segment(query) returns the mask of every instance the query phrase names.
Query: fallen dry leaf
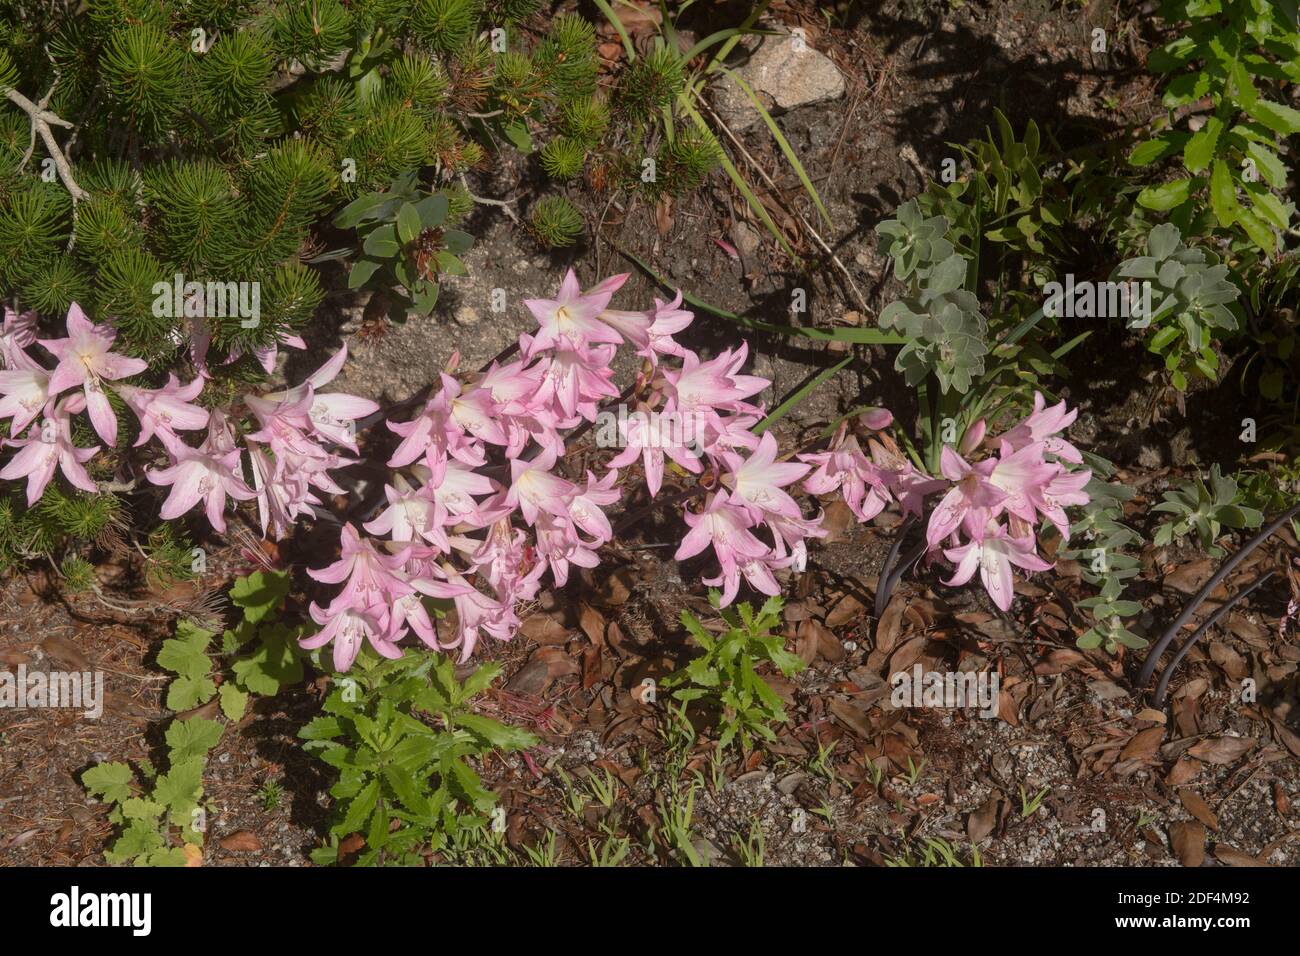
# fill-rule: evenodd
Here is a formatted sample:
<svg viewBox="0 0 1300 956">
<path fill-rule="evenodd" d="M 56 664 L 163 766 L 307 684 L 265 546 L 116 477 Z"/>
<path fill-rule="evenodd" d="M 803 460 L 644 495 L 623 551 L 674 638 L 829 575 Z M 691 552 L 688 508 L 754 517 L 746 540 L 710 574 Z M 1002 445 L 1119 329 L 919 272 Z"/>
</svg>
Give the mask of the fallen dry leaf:
<svg viewBox="0 0 1300 956">
<path fill-rule="evenodd" d="M 1189 754 L 1208 763 L 1219 764 L 1229 764 L 1235 762 L 1255 744 L 1255 740 L 1251 738 L 1220 736 L 1201 741 L 1188 749 Z"/>
<path fill-rule="evenodd" d="M 858 736 L 865 740 L 870 740 L 873 735 L 871 723 L 866 714 L 862 709 L 847 701 L 836 698 L 830 701 L 829 709 L 833 715 Z"/>
<path fill-rule="evenodd" d="M 1208 558 L 1180 565 L 1174 570 L 1165 576 L 1163 581 L 1164 585 L 1187 595 L 1193 595 L 1207 582 L 1214 572 L 1215 562 Z"/>
<path fill-rule="evenodd" d="M 1153 758 L 1156 754 L 1166 730 L 1162 727 L 1153 727 L 1139 732 L 1132 737 L 1121 753 L 1120 760 L 1145 760 Z"/>
<path fill-rule="evenodd" d="M 1249 671 L 1246 663 L 1240 654 L 1222 642 L 1214 642 L 1209 645 L 1209 653 L 1211 658 L 1225 673 L 1232 680 L 1239 681 L 1248 675 Z"/>
<path fill-rule="evenodd" d="M 1183 789 L 1178 792 L 1180 801 L 1189 813 L 1211 830 L 1217 831 L 1219 827 L 1217 817 L 1198 793 L 1190 789 Z"/>
<path fill-rule="evenodd" d="M 868 613 L 866 608 L 854 595 L 846 595 L 835 606 L 826 617 L 825 623 L 827 627 L 836 628 L 860 621 Z"/>
<path fill-rule="evenodd" d="M 262 844 L 255 834 L 247 830 L 241 830 L 227 836 L 219 842 L 221 848 L 232 851 L 245 852 L 257 851 L 262 849 Z"/>
<path fill-rule="evenodd" d="M 570 631 L 549 615 L 544 613 L 535 613 L 522 622 L 519 630 L 522 635 L 540 645 L 563 644 L 569 639 Z"/>
<path fill-rule="evenodd" d="M 601 646 L 606 642 L 604 637 L 606 622 L 604 616 L 589 605 L 584 604 L 581 609 L 579 620 L 580 626 L 593 645 Z"/>
<path fill-rule="evenodd" d="M 876 646 L 874 650 L 882 655 L 888 655 L 896 646 L 900 637 L 902 624 L 907 603 L 900 595 L 896 595 L 890 601 L 877 624 L 875 635 Z"/>
<path fill-rule="evenodd" d="M 1240 867 L 1257 867 L 1266 865 L 1247 853 L 1225 844 L 1217 844 L 1213 851 L 1216 859 L 1229 866 Z"/>
<path fill-rule="evenodd" d="M 89 671 L 93 669 L 89 660 L 83 652 L 70 640 L 59 635 L 52 635 L 43 640 L 40 646 L 49 657 L 71 670 L 78 671 Z"/>
<path fill-rule="evenodd" d="M 1194 868 L 1201 866 L 1205 858 L 1205 850 L 1206 828 L 1198 821 L 1179 821 L 1170 825 L 1169 830 L 1170 840 L 1175 854 L 1184 867 Z"/>
<path fill-rule="evenodd" d="M 1166 778 L 1166 782 L 1169 786 L 1174 787 L 1187 783 L 1198 775 L 1203 766 L 1201 761 L 1189 758 L 1181 758 L 1174 763 Z"/>
<path fill-rule="evenodd" d="M 966 829 L 969 841 L 973 844 L 977 844 L 990 834 L 997 823 L 999 803 L 997 797 L 990 797 L 983 805 L 968 816 Z"/>
</svg>

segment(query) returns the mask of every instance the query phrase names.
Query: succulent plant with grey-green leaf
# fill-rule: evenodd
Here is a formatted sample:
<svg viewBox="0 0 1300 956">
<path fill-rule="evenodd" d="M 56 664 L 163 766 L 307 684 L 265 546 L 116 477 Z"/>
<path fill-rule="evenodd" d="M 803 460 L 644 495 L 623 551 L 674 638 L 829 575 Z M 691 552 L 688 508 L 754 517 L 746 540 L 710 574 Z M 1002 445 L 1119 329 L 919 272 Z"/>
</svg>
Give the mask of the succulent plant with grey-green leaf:
<svg viewBox="0 0 1300 956">
<path fill-rule="evenodd" d="M 1090 649 L 1104 645 L 1109 653 L 1114 653 L 1120 645 L 1134 649 L 1140 649 L 1148 645 L 1148 641 L 1130 631 L 1124 626 L 1123 619 L 1140 614 L 1143 607 L 1139 602 L 1122 598 L 1124 587 L 1120 578 L 1112 577 L 1107 579 L 1098 595 L 1076 602 L 1076 607 L 1089 610 L 1095 624 L 1086 632 L 1077 638 L 1076 645 L 1082 649 Z"/>
<path fill-rule="evenodd" d="M 1219 358 L 1213 346 L 1216 335 L 1238 330 L 1241 320 L 1240 309 L 1236 303 L 1241 291 L 1229 277 L 1229 268 L 1211 251 L 1185 245 L 1177 227 L 1169 222 L 1153 227 L 1147 238 L 1146 254 L 1122 262 L 1113 272 L 1112 279 L 1145 281 L 1151 284 L 1151 315 L 1130 315 L 1129 328 L 1153 330 L 1147 346 L 1149 350 L 1162 356 L 1174 387 L 1183 392 L 1188 386 L 1188 372 L 1194 370 L 1210 381 L 1218 378 Z"/>
<path fill-rule="evenodd" d="M 1211 467 L 1208 486 L 1202 477 L 1197 476 L 1163 493 L 1162 500 L 1152 510 L 1172 515 L 1158 526 L 1153 541 L 1158 546 L 1166 546 L 1194 532 L 1201 547 L 1212 557 L 1222 557 L 1226 552 L 1215 544 L 1225 529 L 1239 530 L 1258 528 L 1263 522 L 1263 512 L 1243 505 L 1243 495 L 1233 477 L 1222 475 L 1217 464 Z"/>
<path fill-rule="evenodd" d="M 430 313 L 438 300 L 440 275 L 467 275 L 461 256 L 473 243 L 472 235 L 450 227 L 461 220 L 466 210 L 459 201 L 463 198 L 452 190 L 425 191 L 414 172 L 397 177 L 386 191 L 367 193 L 347 205 L 333 221 L 338 228 L 355 228 L 361 241 L 361 254 L 353 264 L 348 279 L 349 289 L 374 288 L 389 296 L 392 306 L 390 316 L 400 321 L 411 309 L 424 316 Z"/>
<path fill-rule="evenodd" d="M 1125 628 L 1123 619 L 1141 613 L 1141 604 L 1123 598 L 1125 582 L 1137 576 L 1141 569 L 1140 560 L 1129 551 L 1144 540 L 1137 531 L 1123 523 L 1123 505 L 1135 496 L 1135 490 L 1121 483 L 1103 480 L 1114 476 L 1114 466 L 1104 459 L 1085 453 L 1085 463 L 1093 470 L 1094 478 L 1084 488 L 1090 499 L 1088 503 L 1071 510 L 1071 539 L 1079 545 L 1059 552 L 1058 557 L 1077 561 L 1082 579 L 1101 588 L 1099 595 L 1076 602 L 1076 607 L 1088 611 L 1093 626 L 1075 640 L 1078 647 L 1088 649 L 1104 645 L 1107 652 L 1114 654 L 1120 645 L 1136 649 L 1144 647 L 1149 642 Z"/>
<path fill-rule="evenodd" d="M 919 385 L 930 372 L 936 376 L 943 393 L 969 391 L 974 378 L 984 372 L 987 326 L 975 295 L 964 288 L 968 269 L 968 259 L 953 251 L 937 263 L 928 257 L 953 247 L 941 237 L 919 238 L 916 232 L 900 251 L 908 260 L 904 268 L 913 279 L 909 296 L 891 303 L 881 312 L 879 323 L 882 328 L 898 330 L 910 339 L 896 358 L 896 369 L 903 373 L 909 385 Z"/>
<path fill-rule="evenodd" d="M 950 257 L 954 252 L 954 246 L 946 237 L 950 224 L 946 216 L 940 215 L 924 217 L 917 199 L 910 199 L 896 210 L 897 219 L 884 220 L 876 226 L 875 231 L 880 237 L 879 251 L 893 259 L 895 277 L 906 282 L 915 272 L 921 280 L 928 276 L 934 266 Z"/>
</svg>

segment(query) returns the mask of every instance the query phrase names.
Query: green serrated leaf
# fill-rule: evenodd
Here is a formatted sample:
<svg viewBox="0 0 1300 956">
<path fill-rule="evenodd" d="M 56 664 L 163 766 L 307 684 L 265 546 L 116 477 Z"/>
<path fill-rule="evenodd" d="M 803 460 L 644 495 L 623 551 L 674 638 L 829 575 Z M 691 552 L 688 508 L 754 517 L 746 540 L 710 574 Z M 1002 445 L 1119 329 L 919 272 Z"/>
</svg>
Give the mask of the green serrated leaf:
<svg viewBox="0 0 1300 956">
<path fill-rule="evenodd" d="M 288 593 L 290 584 L 288 572 L 259 570 L 246 577 L 237 579 L 232 587 L 230 594 L 231 601 L 242 609 L 247 620 L 256 624 L 281 604 Z"/>
<path fill-rule="evenodd" d="M 134 775 L 130 767 L 123 763 L 114 762 L 99 764 L 85 771 L 82 776 L 82 783 L 90 793 L 110 802 L 121 802 L 127 800 L 132 794 L 130 785 L 134 779 Z"/>
<path fill-rule="evenodd" d="M 228 682 L 220 687 L 220 704 L 222 711 L 230 721 L 237 722 L 243 718 L 249 699 L 249 694 L 239 689 L 235 684 Z"/>
<path fill-rule="evenodd" d="M 183 720 L 177 719 L 169 725 L 164 736 L 170 749 L 173 765 L 196 757 L 201 758 L 218 743 L 222 735 L 222 725 L 215 721 L 197 717 Z"/>
</svg>

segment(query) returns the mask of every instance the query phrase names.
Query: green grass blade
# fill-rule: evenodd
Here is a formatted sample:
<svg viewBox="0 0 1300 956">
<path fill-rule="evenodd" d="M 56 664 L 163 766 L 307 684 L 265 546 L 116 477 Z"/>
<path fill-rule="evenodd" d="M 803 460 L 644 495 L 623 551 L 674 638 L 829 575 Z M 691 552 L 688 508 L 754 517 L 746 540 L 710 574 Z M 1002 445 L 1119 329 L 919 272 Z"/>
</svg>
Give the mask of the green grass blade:
<svg viewBox="0 0 1300 956">
<path fill-rule="evenodd" d="M 1062 358 L 1067 354 L 1072 351 L 1092 334 L 1092 331 L 1087 331 L 1077 336 L 1056 349 L 1051 354 L 1052 358 L 1058 360 Z"/>
<path fill-rule="evenodd" d="M 712 130 L 690 102 L 683 102 L 682 107 L 700 129 L 710 137 L 718 148 L 724 170 L 750 206 L 788 255 L 797 263 L 800 259 L 776 225 L 763 205 L 747 182 L 733 164 Z"/>
<path fill-rule="evenodd" d="M 833 341 L 862 344 L 903 345 L 908 340 L 902 335 L 884 332 L 876 328 L 840 328 L 829 330 L 799 327 L 766 322 L 739 315 L 715 306 L 682 289 L 683 301 L 700 310 L 735 323 L 745 328 L 791 337 L 801 337 L 821 341 Z M 675 293 L 678 289 L 636 255 L 613 242 L 618 252 L 632 262 L 650 278 L 668 292 Z"/>
<path fill-rule="evenodd" d="M 683 57 L 683 63 L 689 63 L 696 57 L 715 44 L 736 36 L 743 35 L 743 29 L 733 27 L 718 31 L 699 41 L 686 52 Z"/>
<path fill-rule="evenodd" d="M 596 5 L 610 22 L 620 37 L 629 63 L 636 61 L 635 49 L 629 36 L 622 24 L 606 0 L 594 0 Z"/>
<path fill-rule="evenodd" d="M 737 74 L 723 67 L 722 72 L 740 87 L 757 111 L 772 134 L 785 158 L 795 172 L 805 190 L 813 201 L 827 227 L 834 228 L 829 214 L 813 184 L 790 144 L 748 83 Z"/>
<path fill-rule="evenodd" d="M 753 430 L 754 435 L 760 435 L 783 417 L 817 388 L 828 380 L 849 364 L 854 357 L 850 354 L 834 365 L 823 370 L 798 389 L 767 415 Z"/>
</svg>

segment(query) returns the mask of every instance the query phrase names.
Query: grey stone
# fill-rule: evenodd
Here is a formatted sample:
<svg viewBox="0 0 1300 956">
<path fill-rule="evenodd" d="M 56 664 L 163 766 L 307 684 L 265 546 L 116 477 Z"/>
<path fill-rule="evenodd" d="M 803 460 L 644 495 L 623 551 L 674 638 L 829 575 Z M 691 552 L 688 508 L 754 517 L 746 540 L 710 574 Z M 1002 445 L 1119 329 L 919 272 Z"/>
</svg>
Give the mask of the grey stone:
<svg viewBox="0 0 1300 956">
<path fill-rule="evenodd" d="M 766 37 L 744 66 L 737 71 L 768 110 L 775 113 L 836 99 L 845 94 L 845 79 L 833 62 L 800 37 L 787 35 Z M 762 120 L 746 93 L 735 83 L 725 78 L 718 84 L 715 106 L 726 123 L 733 129 L 744 129 Z"/>
</svg>

